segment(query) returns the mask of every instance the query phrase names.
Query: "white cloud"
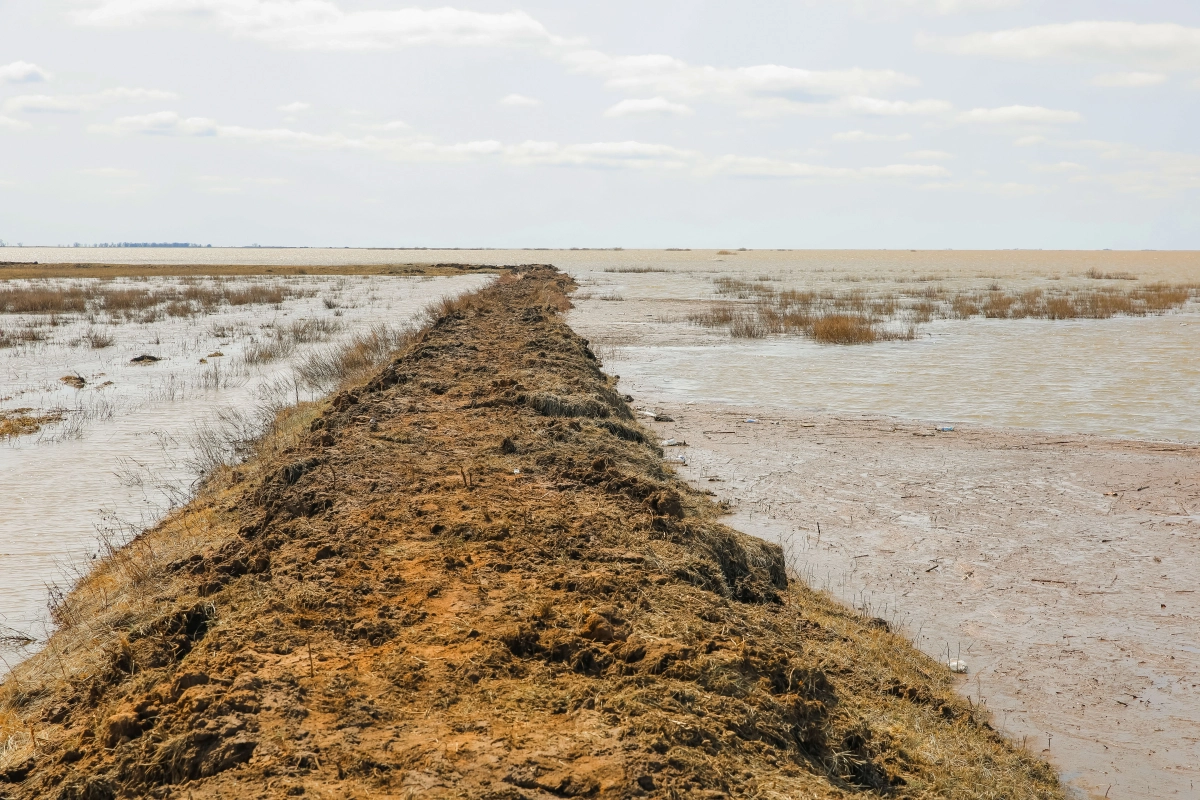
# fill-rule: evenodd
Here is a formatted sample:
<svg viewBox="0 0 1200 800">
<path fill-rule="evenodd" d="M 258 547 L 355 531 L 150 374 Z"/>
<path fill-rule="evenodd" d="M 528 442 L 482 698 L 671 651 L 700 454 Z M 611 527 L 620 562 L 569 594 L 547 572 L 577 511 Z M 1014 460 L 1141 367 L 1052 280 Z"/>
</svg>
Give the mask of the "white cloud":
<svg viewBox="0 0 1200 800">
<path fill-rule="evenodd" d="M 366 124 L 355 124 L 354 127 L 366 130 L 384 132 L 392 132 L 406 130 L 412 128 L 409 124 L 400 120 L 393 120 L 384 123 Z"/>
<path fill-rule="evenodd" d="M 519 165 L 549 165 L 644 169 L 657 168 L 664 169 L 679 169 L 692 165 L 699 157 L 698 153 L 665 145 L 644 143 L 633 141 L 562 145 L 552 142 L 527 141 L 521 144 L 503 148 L 504 161 Z"/>
<path fill-rule="evenodd" d="M 519 94 L 513 93 L 506 96 L 499 101 L 501 105 L 516 107 L 535 107 L 541 105 L 541 101 L 534 98 Z"/>
<path fill-rule="evenodd" d="M 298 101 L 278 106 L 276 110 L 289 114 L 297 114 L 311 109 L 311 105 L 309 103 Z"/>
<path fill-rule="evenodd" d="M 956 157 L 952 154 L 944 151 L 934 150 L 920 150 L 911 152 L 905 154 L 905 157 L 916 160 L 929 161 L 950 160 Z"/>
<path fill-rule="evenodd" d="M 890 178 L 939 177 L 951 174 L 944 167 L 933 165 L 896 164 L 879 167 L 835 167 L 803 163 L 765 157 L 727 155 L 715 159 L 705 168 L 706 172 L 744 177 L 827 179 L 859 180 L 866 178 Z"/>
<path fill-rule="evenodd" d="M 896 142 L 911 140 L 911 135 L 907 133 L 895 134 L 885 134 L 871 133 L 860 130 L 853 130 L 834 134 L 831 138 L 835 141 L 844 142 L 864 143 L 871 142 Z"/>
<path fill-rule="evenodd" d="M 1168 76 L 1162 73 L 1148 72 L 1138 72 L 1126 72 L 1108 73 L 1097 75 L 1091 82 L 1095 85 L 1104 87 L 1127 88 L 1135 88 L 1153 86 L 1164 83 Z"/>
<path fill-rule="evenodd" d="M 670 101 L 661 96 L 652 98 L 623 100 L 608 108 L 603 115 L 607 117 L 621 117 L 633 115 L 687 116 L 694 114 L 694 110 L 684 104 Z"/>
<path fill-rule="evenodd" d="M 1033 167 L 1036 171 L 1072 174 L 1071 181 L 1101 184 L 1121 192 L 1160 198 L 1200 189 L 1200 154 L 1149 150 L 1130 144 L 1097 140 L 1049 140 L 1038 137 L 1040 146 L 1071 152 L 1076 159 L 1080 155 L 1090 156 L 1098 161 L 1089 165 L 1073 160 L 1065 160 L 1052 164 L 1044 164 Z"/>
<path fill-rule="evenodd" d="M 1073 111 L 1057 110 L 1036 106 L 1013 105 L 999 108 L 978 108 L 959 113 L 956 118 L 959 122 L 972 123 L 1018 125 L 1055 125 L 1076 123 L 1082 121 L 1082 115 Z"/>
<path fill-rule="evenodd" d="M 565 144 L 549 141 L 526 141 L 515 145 L 489 140 L 445 144 L 417 136 L 395 137 L 366 136 L 351 137 L 340 134 L 312 134 L 285 128 L 262 129 L 223 125 L 204 117 L 185 118 L 172 111 L 120 118 L 111 124 L 90 126 L 91 132 L 114 135 L 147 135 L 213 138 L 252 145 L 361 151 L 396 161 L 411 163 L 475 163 L 487 161 L 521 167 L 550 166 L 640 170 L 688 170 L 696 174 L 758 177 L 844 179 L 904 179 L 944 177 L 950 174 L 943 166 L 920 164 L 894 164 L 875 167 L 836 167 L 806 164 L 778 159 L 732 155 L 711 158 L 699 152 L 662 144 L 631 141 Z"/>
<path fill-rule="evenodd" d="M 894 70 L 872 69 L 810 70 L 771 64 L 726 68 L 691 64 L 667 55 L 616 56 L 585 47 L 583 41 L 554 35 L 526 12 L 487 13 L 445 8 L 428 10 L 413 8 L 370 11 L 346 11 L 330 0 L 86 0 L 92 7 L 74 15 L 80 24 L 124 27 L 163 24 L 194 26 L 205 23 L 234 36 L 296 49 L 365 50 L 424 45 L 461 46 L 511 46 L 529 48 L 559 61 L 572 70 L 602 80 L 607 88 L 629 94 L 663 96 L 676 101 L 702 97 L 728 102 L 747 102 L 764 97 L 791 99 L 798 95 L 869 97 L 920 84 L 917 79 Z"/>
<path fill-rule="evenodd" d="M 1122 192 L 1151 197 L 1165 197 L 1200 188 L 1200 154 L 1149 150 L 1134 145 L 1096 140 L 1080 140 L 1054 143 L 1059 147 L 1094 154 L 1105 164 L 1116 167 L 1106 172 L 1096 167 L 1086 179 L 1091 182 L 1102 183 Z"/>
<path fill-rule="evenodd" d="M 136 177 L 140 174 L 135 170 L 111 167 L 101 167 L 80 170 L 81 173 L 90 176 L 104 178 L 131 178 Z"/>
<path fill-rule="evenodd" d="M 240 194 L 247 188 L 286 185 L 289 181 L 279 178 L 260 178 L 240 176 L 225 176 L 204 175 L 194 178 L 200 191 L 210 194 Z"/>
<path fill-rule="evenodd" d="M 634 93 L 655 93 L 677 98 L 712 97 L 738 98 L 743 97 L 803 93 L 829 96 L 882 93 L 918 85 L 916 78 L 891 70 L 855 69 L 816 71 L 776 65 L 762 65 L 734 68 L 691 65 L 668 55 L 613 56 L 594 50 L 574 50 L 564 54 L 561 60 L 574 70 L 603 79 L 607 88 Z"/>
<path fill-rule="evenodd" d="M 75 13 L 76 22 L 90 26 L 131 27 L 164 24 L 179 24 L 191 27 L 204 22 L 237 37 L 254 39 L 277 46 L 298 49 L 369 50 L 422 45 L 476 46 L 542 46 L 565 43 L 524 12 L 486 13 L 449 8 L 346 11 L 330 0 L 99 0 L 89 9 Z"/>
<path fill-rule="evenodd" d="M 94 125 L 89 128 L 94 132 L 103 132 L 119 134 L 139 133 L 170 136 L 216 136 L 218 126 L 210 119 L 197 117 L 183 118 L 175 112 L 166 111 L 134 116 L 128 116 L 119 118 L 109 125 Z"/>
<path fill-rule="evenodd" d="M 1097 61 L 1153 70 L 1191 69 L 1200 68 L 1200 28 L 1191 28 L 1173 23 L 1148 24 L 1113 21 L 1081 21 L 950 37 L 918 35 L 917 45 L 956 54 L 1003 57 L 1026 60 L 1059 59 Z"/>
<path fill-rule="evenodd" d="M 1077 173 L 1085 170 L 1088 168 L 1078 163 L 1067 161 L 1062 161 L 1055 164 L 1040 164 L 1033 167 L 1035 171 L 1046 173 Z"/>
<path fill-rule="evenodd" d="M 3 104 L 6 112 L 31 112 L 74 113 L 97 109 L 107 105 L 126 103 L 151 102 L 175 99 L 178 95 L 169 92 L 139 88 L 118 87 L 91 94 L 77 95 L 23 95 L 10 98 Z"/>
<path fill-rule="evenodd" d="M 1014 182 L 960 181 L 948 182 L 933 182 L 921 185 L 921 189 L 933 191 L 948 191 L 961 192 L 966 191 L 987 194 L 1015 196 L 1026 196 L 1046 192 L 1046 188 L 1033 184 Z"/>
<path fill-rule="evenodd" d="M 857 12 L 870 17 L 890 17 L 901 13 L 912 12 L 933 15 L 947 15 L 980 11 L 988 11 L 1019 6 L 1025 0 L 851 0 Z"/>
<path fill-rule="evenodd" d="M 847 96 L 824 102 L 799 102 L 780 97 L 756 99 L 744 106 L 740 112 L 742 116 L 753 118 L 770 118 L 788 115 L 831 117 L 856 116 L 931 116 L 945 113 L 953 110 L 952 104 L 941 100 L 893 101 L 861 96 Z"/>
<path fill-rule="evenodd" d="M 52 76 L 48 71 L 35 64 L 23 61 L 18 61 L 5 65 L 0 65 L 0 82 L 15 83 L 28 83 L 49 81 Z"/>
<path fill-rule="evenodd" d="M 26 130 L 32 127 L 28 122 L 0 115 L 0 131 L 7 130 L 11 131 Z"/>
<path fill-rule="evenodd" d="M 1047 141 L 1045 137 L 1036 135 L 1020 137 L 1014 141 L 1014 146 L 1021 147 L 1029 147 L 1043 144 Z"/>
</svg>

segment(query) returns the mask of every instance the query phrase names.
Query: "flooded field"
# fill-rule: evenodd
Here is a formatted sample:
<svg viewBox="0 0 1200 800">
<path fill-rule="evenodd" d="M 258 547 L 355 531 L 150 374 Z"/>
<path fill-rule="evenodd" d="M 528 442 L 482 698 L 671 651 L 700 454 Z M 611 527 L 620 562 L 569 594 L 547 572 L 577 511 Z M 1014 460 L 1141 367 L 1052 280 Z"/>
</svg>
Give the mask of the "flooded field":
<svg viewBox="0 0 1200 800">
<path fill-rule="evenodd" d="M 0 285 L 0 302 L 37 302 L 34 289 L 55 297 L 53 310 L 0 313 L 0 329 L 12 337 L 0 351 L 0 416 L 11 425 L 0 438 L 0 497 L 5 498 L 0 523 L 0 620 L 9 636 L 45 637 L 47 586 L 69 584 L 77 570 L 108 541 L 121 541 L 190 497 L 192 483 L 221 449 L 253 436 L 272 408 L 322 395 L 329 388 L 313 359 L 364 335 L 384 337 L 407 326 L 430 302 L 480 286 L 488 277 L 418 278 L 347 278 L 152 279 L 148 280 L 12 282 Z"/>
<path fill-rule="evenodd" d="M 58 263 L 338 265 L 460 262 L 476 264 L 555 263 L 582 283 L 573 320 L 616 358 L 626 379 L 646 380 L 676 398 L 789 408 L 883 413 L 899 417 L 1200 442 L 1200 419 L 1193 411 L 1200 399 L 1200 364 L 1193 356 L 1200 341 L 1200 252 L 888 251 L 356 250 L 352 249 L 188 248 L 170 249 L 4 248 L 0 261 Z M 772 307 L 783 297 L 806 293 L 864 307 L 880 333 L 903 333 L 905 338 L 858 347 L 830 347 L 816 343 L 801 325 L 793 334 L 759 330 L 740 338 L 730 324 L 701 324 L 713 311 L 760 322 L 765 290 Z M 1070 319 L 1046 319 L 1047 300 L 1075 298 Z M 1125 297 L 1153 291 L 1158 314 L 1128 317 L 1120 307 L 1146 313 L 1145 297 L 1129 305 Z M 1041 311 L 1022 314 L 1022 296 L 1037 295 Z"/>
<path fill-rule="evenodd" d="M 690 447 L 666 448 L 683 476 L 732 503 L 736 527 L 790 545 L 794 569 L 815 585 L 901 628 L 932 656 L 951 652 L 971 664 L 960 690 L 994 710 L 998 726 L 1054 762 L 1082 798 L 1198 797 L 1200 641 L 1196 640 L 1200 510 L 1200 253 L 662 251 L 112 250 L 7 248 L 0 261 L 256 264 L 554 263 L 581 283 L 569 319 L 640 405 L 669 412 L 677 421 L 655 426 Z M 0 449 L 0 491 L 13 500 L 0 543 L 0 623 L 36 633 L 47 581 L 59 576 L 65 558 L 96 539 L 94 528 L 149 521 L 184 494 L 194 472 L 183 443 L 222 407 L 284 401 L 286 393 L 320 392 L 295 379 L 303 354 L 382 318 L 393 322 L 432 298 L 483 279 L 442 282 L 374 278 L 268 279 L 292 292 L 340 284 L 347 295 L 398 292 L 389 311 L 364 299 L 337 318 L 316 294 L 219 311 L 236 335 L 212 337 L 213 318 L 198 316 L 109 326 L 79 318 L 53 334 L 53 343 L 19 340 L 1 351 L 3 411 L 26 407 L 25 419 L 49 418 L 43 428 Z M 250 364 L 246 356 L 289 338 L 276 333 L 311 316 L 334 326 L 276 360 Z M 846 317 L 844 332 L 823 338 L 815 323 L 833 314 Z M 94 350 L 86 338 L 111 330 L 118 343 Z M 170 357 L 147 366 L 128 363 L 142 352 Z"/>
</svg>

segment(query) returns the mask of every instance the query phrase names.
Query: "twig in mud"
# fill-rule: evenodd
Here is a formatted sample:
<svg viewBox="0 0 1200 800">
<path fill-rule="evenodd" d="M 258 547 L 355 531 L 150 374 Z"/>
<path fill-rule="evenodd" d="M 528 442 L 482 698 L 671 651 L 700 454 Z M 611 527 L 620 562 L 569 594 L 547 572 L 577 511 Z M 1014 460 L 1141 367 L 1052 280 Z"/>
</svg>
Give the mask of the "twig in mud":
<svg viewBox="0 0 1200 800">
<path fill-rule="evenodd" d="M 306 642 L 309 666 L 310 668 L 310 678 L 315 678 L 315 672 L 311 647 L 311 631 L 308 631 L 306 637 Z"/>
</svg>

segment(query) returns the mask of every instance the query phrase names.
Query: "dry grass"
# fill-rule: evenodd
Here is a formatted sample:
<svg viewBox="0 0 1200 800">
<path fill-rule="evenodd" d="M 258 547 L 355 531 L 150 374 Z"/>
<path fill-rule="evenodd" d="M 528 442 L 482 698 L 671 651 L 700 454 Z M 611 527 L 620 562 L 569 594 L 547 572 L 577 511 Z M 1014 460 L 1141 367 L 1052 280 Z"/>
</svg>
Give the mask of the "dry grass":
<svg viewBox="0 0 1200 800">
<path fill-rule="evenodd" d="M 430 264 L 404 263 L 362 265 L 317 265 L 303 266 L 193 264 L 189 265 L 105 264 L 38 264 L 8 263 L 0 265 L 0 281 L 22 279 L 55 278 L 98 278 L 103 279 L 126 278 L 181 277 L 187 278 L 268 276 L 273 277 L 297 275 L 329 276 L 338 275 L 443 276 L 470 274 L 495 274 L 503 269 L 493 266 L 445 263 Z"/>
<path fill-rule="evenodd" d="M 19 775 L 5 792 L 14 800 L 45 797 L 188 796 L 200 800 L 259 791 L 344 797 L 402 795 L 413 781 L 437 780 L 454 796 L 737 797 L 1004 797 L 1057 800 L 1063 796 L 1051 769 L 989 728 L 986 711 L 955 696 L 950 673 L 882 625 L 784 578 L 781 549 L 723 527 L 717 507 L 674 477 L 584 342 L 558 318 L 570 281 L 548 269 L 530 269 L 474 295 L 441 304 L 441 314 L 367 383 L 343 388 L 328 403 L 283 412 L 246 463 L 216 469 L 202 496 L 146 534 L 110 537 L 97 567 L 72 593 L 53 597 L 57 634 L 0 687 L 0 774 Z M 572 416 L 545 416 L 536 399 L 555 398 Z"/>
<path fill-rule="evenodd" d="M 101 329 L 91 328 L 84 333 L 82 338 L 88 345 L 91 349 L 101 349 L 109 347 L 115 344 L 115 338 L 109 333 Z"/>
<path fill-rule="evenodd" d="M 36 433 L 45 425 L 61 422 L 65 418 L 65 413 L 61 411 L 53 411 L 42 413 L 36 413 L 33 409 L 25 408 L 6 411 L 0 411 L 0 440 Z"/>
<path fill-rule="evenodd" d="M 634 274 L 663 273 L 668 273 L 672 270 L 646 266 L 623 266 L 621 267 L 612 267 L 604 269 L 604 272 L 609 273 Z"/>
<path fill-rule="evenodd" d="M 322 318 L 297 320 L 270 328 L 268 337 L 264 340 L 254 342 L 245 349 L 243 356 L 246 364 L 262 364 L 290 356 L 299 345 L 326 341 L 343 327 L 340 322 Z"/>
<path fill-rule="evenodd" d="M 11 328 L 6 329 L 0 328 L 0 348 L 8 348 L 45 341 L 47 337 L 44 331 L 34 325 L 15 329 Z"/>
<path fill-rule="evenodd" d="M 384 324 L 376 324 L 366 331 L 354 335 L 349 341 L 329 350 L 321 351 L 312 354 L 296 367 L 296 374 L 310 390 L 327 392 L 339 385 L 364 378 L 367 374 L 381 367 L 388 357 L 405 346 L 411 339 L 413 332 L 409 329 L 397 329 Z"/>
<path fill-rule="evenodd" d="M 219 307 L 258 304 L 277 306 L 287 300 L 312 295 L 312 290 L 301 287 L 273 284 L 225 285 L 224 280 L 219 279 L 208 285 L 183 282 L 179 285 L 155 288 L 105 280 L 67 286 L 47 285 L 37 282 L 24 285 L 11 285 L 0 287 L 0 314 L 82 315 L 103 315 L 113 322 L 127 321 L 152 322 L 162 314 L 174 317 L 183 317 L 211 313 Z"/>
<path fill-rule="evenodd" d="M 773 334 L 798 334 L 829 344 L 857 344 L 917 337 L 916 326 L 937 319 L 968 319 L 980 316 L 992 319 L 1105 319 L 1117 316 L 1147 316 L 1176 311 L 1200 295 L 1200 284 L 1173 284 L 1157 283 L 1131 287 L 1101 286 L 1007 289 L 994 282 L 982 290 L 970 289 L 951 290 L 933 284 L 914 291 L 807 291 L 778 289 L 772 276 L 762 276 L 752 281 L 728 277 L 713 279 L 717 294 L 743 302 L 718 302 L 688 316 L 690 322 L 704 327 L 723 328 L 738 338 L 757 338 Z M 1107 273 L 1093 277 L 1124 280 L 1123 274 Z"/>
<path fill-rule="evenodd" d="M 1137 276 L 1131 273 L 1125 271 L 1109 272 L 1104 272 L 1095 268 L 1091 268 L 1084 274 L 1089 278 L 1093 279 L 1116 280 L 1127 280 L 1132 281 L 1139 280 Z"/>
<path fill-rule="evenodd" d="M 90 294 L 80 286 L 60 287 L 34 286 L 24 287 L 0 287 L 0 313 L 50 314 L 55 313 L 82 313 L 87 310 Z"/>
<path fill-rule="evenodd" d="M 849 314 L 826 314 L 814 320 L 811 327 L 811 337 L 820 343 L 839 344 L 863 344 L 875 342 L 878 337 L 874 326 L 868 318 Z"/>
</svg>

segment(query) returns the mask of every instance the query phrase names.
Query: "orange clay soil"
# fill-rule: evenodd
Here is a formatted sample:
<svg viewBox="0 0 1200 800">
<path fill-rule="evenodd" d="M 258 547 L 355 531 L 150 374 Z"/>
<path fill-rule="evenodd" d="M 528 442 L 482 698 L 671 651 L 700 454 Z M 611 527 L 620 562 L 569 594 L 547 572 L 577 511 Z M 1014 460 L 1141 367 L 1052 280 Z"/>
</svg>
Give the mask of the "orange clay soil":
<svg viewBox="0 0 1200 800">
<path fill-rule="evenodd" d="M 245 464 L 213 474 L 195 501 L 108 558 L 54 609 L 61 627 L 42 652 L 15 669 L 0 694 L 0 798 L 235 797 L 625 798 L 1062 797 L 1051 768 L 1003 739 L 953 689 L 950 674 L 895 633 L 785 577 L 780 549 L 719 524 L 720 508 L 675 477 L 587 346 L 560 318 L 573 282 L 550 267 L 522 267 L 475 294 L 449 302 L 382 372 L 318 405 L 285 412 Z"/>
</svg>

